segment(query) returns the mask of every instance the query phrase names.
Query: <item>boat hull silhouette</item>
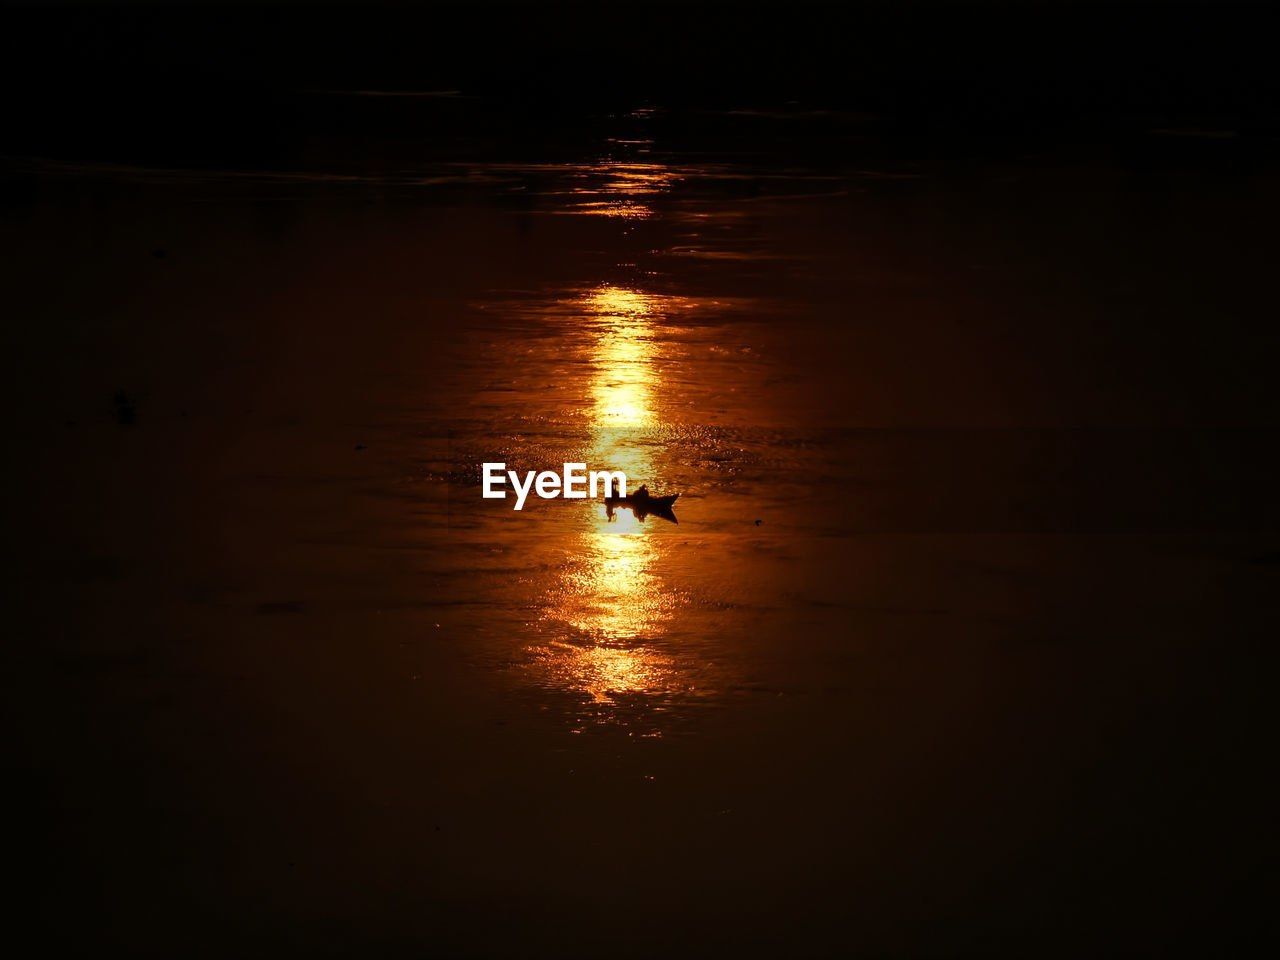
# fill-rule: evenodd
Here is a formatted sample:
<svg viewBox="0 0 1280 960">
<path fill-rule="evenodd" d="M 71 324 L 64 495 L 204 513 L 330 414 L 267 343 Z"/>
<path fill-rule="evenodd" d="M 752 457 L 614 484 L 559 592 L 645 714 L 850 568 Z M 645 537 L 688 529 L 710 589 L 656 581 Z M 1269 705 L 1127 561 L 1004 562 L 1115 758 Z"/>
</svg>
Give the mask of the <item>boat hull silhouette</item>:
<svg viewBox="0 0 1280 960">
<path fill-rule="evenodd" d="M 606 514 L 610 520 L 614 519 L 615 510 L 621 508 L 631 509 L 638 520 L 642 521 L 649 515 L 657 516 L 674 523 L 679 523 L 673 511 L 673 507 L 680 494 L 657 497 L 642 492 L 631 496 L 621 497 L 605 497 Z"/>
</svg>

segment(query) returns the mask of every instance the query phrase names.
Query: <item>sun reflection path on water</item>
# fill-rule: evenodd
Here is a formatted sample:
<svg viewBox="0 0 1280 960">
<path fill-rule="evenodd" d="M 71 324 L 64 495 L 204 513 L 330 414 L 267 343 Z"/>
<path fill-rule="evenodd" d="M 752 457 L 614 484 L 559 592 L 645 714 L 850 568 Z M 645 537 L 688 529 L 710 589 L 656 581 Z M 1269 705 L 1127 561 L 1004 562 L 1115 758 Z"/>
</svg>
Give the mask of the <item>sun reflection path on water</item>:
<svg viewBox="0 0 1280 960">
<path fill-rule="evenodd" d="M 679 177 L 664 164 L 613 160 L 605 160 L 596 164 L 584 167 L 580 174 L 584 182 L 570 190 L 576 201 L 565 212 L 638 220 L 648 219 L 656 213 L 650 201 L 656 196 L 669 190 Z"/>
<path fill-rule="evenodd" d="M 629 509 L 616 510 L 614 521 L 606 519 L 603 506 L 597 504 L 544 605 L 541 620 L 561 635 L 535 651 L 536 666 L 547 682 L 585 694 L 593 705 L 607 707 L 642 698 L 664 698 L 684 688 L 674 657 L 664 651 L 683 595 L 665 582 L 659 570 L 664 543 L 652 533 L 653 522 L 645 524 Z M 644 432 L 656 424 L 655 398 L 662 387 L 655 325 L 672 309 L 679 309 L 678 301 L 618 286 L 600 285 L 580 295 L 581 318 L 590 325 L 589 359 L 592 365 L 589 462 L 627 473 L 629 489 L 657 478 L 660 449 Z M 618 719 L 607 709 L 597 715 L 605 721 Z"/>
<path fill-rule="evenodd" d="M 656 306 L 653 298 L 633 290 L 605 285 L 588 292 L 583 298 L 583 305 L 591 319 L 593 334 L 591 352 L 593 371 L 591 390 L 594 401 L 592 425 L 597 441 L 602 433 L 620 427 L 635 427 L 653 420 L 652 396 L 658 385 L 655 361 L 657 350 L 652 322 Z M 597 457 L 618 451 L 595 450 Z"/>
<path fill-rule="evenodd" d="M 539 650 L 537 660 L 552 682 L 586 693 L 594 704 L 611 704 L 626 695 L 671 693 L 679 684 L 673 659 L 653 648 L 653 641 L 661 636 L 682 600 L 676 592 L 665 588 L 652 569 L 655 557 L 652 544 L 639 528 L 623 533 L 588 533 L 581 538 L 582 559 L 563 572 L 543 613 L 543 620 L 570 627 L 572 633 Z"/>
<path fill-rule="evenodd" d="M 636 529 L 620 533 L 591 533 L 586 535 L 584 562 L 566 571 L 559 581 L 558 596 L 547 612 L 550 617 L 571 627 L 581 636 L 596 642 L 612 644 L 641 642 L 659 630 L 671 616 L 676 600 L 674 592 L 666 592 L 652 570 L 654 555 L 650 541 L 636 523 Z"/>
</svg>

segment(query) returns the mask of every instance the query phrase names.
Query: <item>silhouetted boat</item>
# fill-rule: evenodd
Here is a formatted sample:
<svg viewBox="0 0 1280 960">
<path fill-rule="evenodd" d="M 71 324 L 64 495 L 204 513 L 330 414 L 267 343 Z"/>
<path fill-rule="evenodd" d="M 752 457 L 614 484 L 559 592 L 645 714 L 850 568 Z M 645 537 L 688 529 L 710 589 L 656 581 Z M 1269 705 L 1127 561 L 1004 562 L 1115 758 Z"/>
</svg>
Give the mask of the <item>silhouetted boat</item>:
<svg viewBox="0 0 1280 960">
<path fill-rule="evenodd" d="M 643 521 L 647 515 L 655 515 L 675 523 L 679 523 L 673 512 L 673 506 L 680 494 L 655 497 L 649 494 L 646 487 L 643 486 L 632 495 L 623 497 L 605 497 L 607 517 L 612 520 L 614 512 L 617 508 L 628 508 L 632 510 L 637 519 Z"/>
</svg>

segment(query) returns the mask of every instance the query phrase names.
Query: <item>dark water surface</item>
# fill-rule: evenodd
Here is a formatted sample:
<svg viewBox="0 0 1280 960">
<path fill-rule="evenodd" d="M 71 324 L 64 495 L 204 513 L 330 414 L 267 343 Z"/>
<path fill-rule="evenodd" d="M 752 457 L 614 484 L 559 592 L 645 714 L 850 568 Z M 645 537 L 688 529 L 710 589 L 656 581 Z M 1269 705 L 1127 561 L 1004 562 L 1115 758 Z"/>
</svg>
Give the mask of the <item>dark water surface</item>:
<svg viewBox="0 0 1280 960">
<path fill-rule="evenodd" d="M 1266 866 L 1262 664 L 1275 635 L 1275 331 L 1265 272 L 1278 195 L 1274 176 L 1222 176 L 1213 162 L 1134 172 L 1151 133 L 1134 130 L 1128 146 L 1011 154 L 946 168 L 863 130 L 863 119 L 756 103 L 685 120 L 675 149 L 662 103 L 593 114 L 568 147 L 511 149 L 497 134 L 416 153 L 412 137 L 268 170 L 10 156 L 3 236 L 16 458 L 16 616 L 7 686 L 17 737 L 33 910 L 66 938 L 213 953 L 242 942 L 326 952 L 407 948 L 456 954 L 652 955 L 764 950 L 917 955 L 1167 948 L 1238 930 Z M 622 510 L 611 523 L 600 501 L 482 500 L 478 465 L 488 460 L 525 472 L 580 461 L 679 496 L 675 523 Z M 371 93 L 308 91 L 352 111 L 393 109 Z M 484 109 L 442 94 L 414 100 L 415 111 Z"/>
</svg>

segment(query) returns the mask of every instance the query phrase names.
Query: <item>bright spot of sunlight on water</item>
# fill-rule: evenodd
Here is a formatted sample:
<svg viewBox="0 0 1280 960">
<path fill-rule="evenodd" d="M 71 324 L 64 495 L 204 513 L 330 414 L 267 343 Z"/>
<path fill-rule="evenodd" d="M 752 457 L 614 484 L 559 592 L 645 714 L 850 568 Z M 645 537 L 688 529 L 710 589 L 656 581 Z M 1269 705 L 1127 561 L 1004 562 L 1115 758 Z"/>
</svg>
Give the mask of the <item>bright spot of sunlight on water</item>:
<svg viewBox="0 0 1280 960">
<path fill-rule="evenodd" d="M 612 703 L 621 695 L 656 694 L 669 689 L 675 678 L 673 660 L 651 648 L 651 642 L 664 636 L 679 604 L 679 596 L 658 574 L 661 540 L 650 535 L 655 521 L 644 522 L 631 509 L 619 509 L 608 520 L 601 505 L 583 514 L 590 529 L 581 535 L 571 560 L 552 589 L 540 619 L 568 627 L 571 634 L 535 651 L 535 664 L 546 680 L 588 694 L 593 703 Z M 622 469 L 628 476 L 628 492 L 656 477 L 654 455 L 661 451 L 646 438 L 641 428 L 654 425 L 653 397 L 662 387 L 654 325 L 660 318 L 665 299 L 632 289 L 603 284 L 584 293 L 579 301 L 591 326 L 590 360 L 593 366 L 590 458 L 593 468 Z"/>
<path fill-rule="evenodd" d="M 678 177 L 663 164 L 607 160 L 583 169 L 581 173 L 584 182 L 573 188 L 572 193 L 579 198 L 568 210 L 572 212 L 628 219 L 647 219 L 655 215 L 654 207 L 645 200 L 668 190 Z"/>
<path fill-rule="evenodd" d="M 652 419 L 651 394 L 658 384 L 654 361 L 657 351 L 652 324 L 655 308 L 655 300 L 639 292 L 605 285 L 592 291 L 584 298 L 593 323 L 594 340 L 591 351 L 594 370 L 591 387 L 594 399 L 593 426 L 596 430 L 640 425 Z M 618 452 L 601 450 L 601 454 Z"/>
</svg>

